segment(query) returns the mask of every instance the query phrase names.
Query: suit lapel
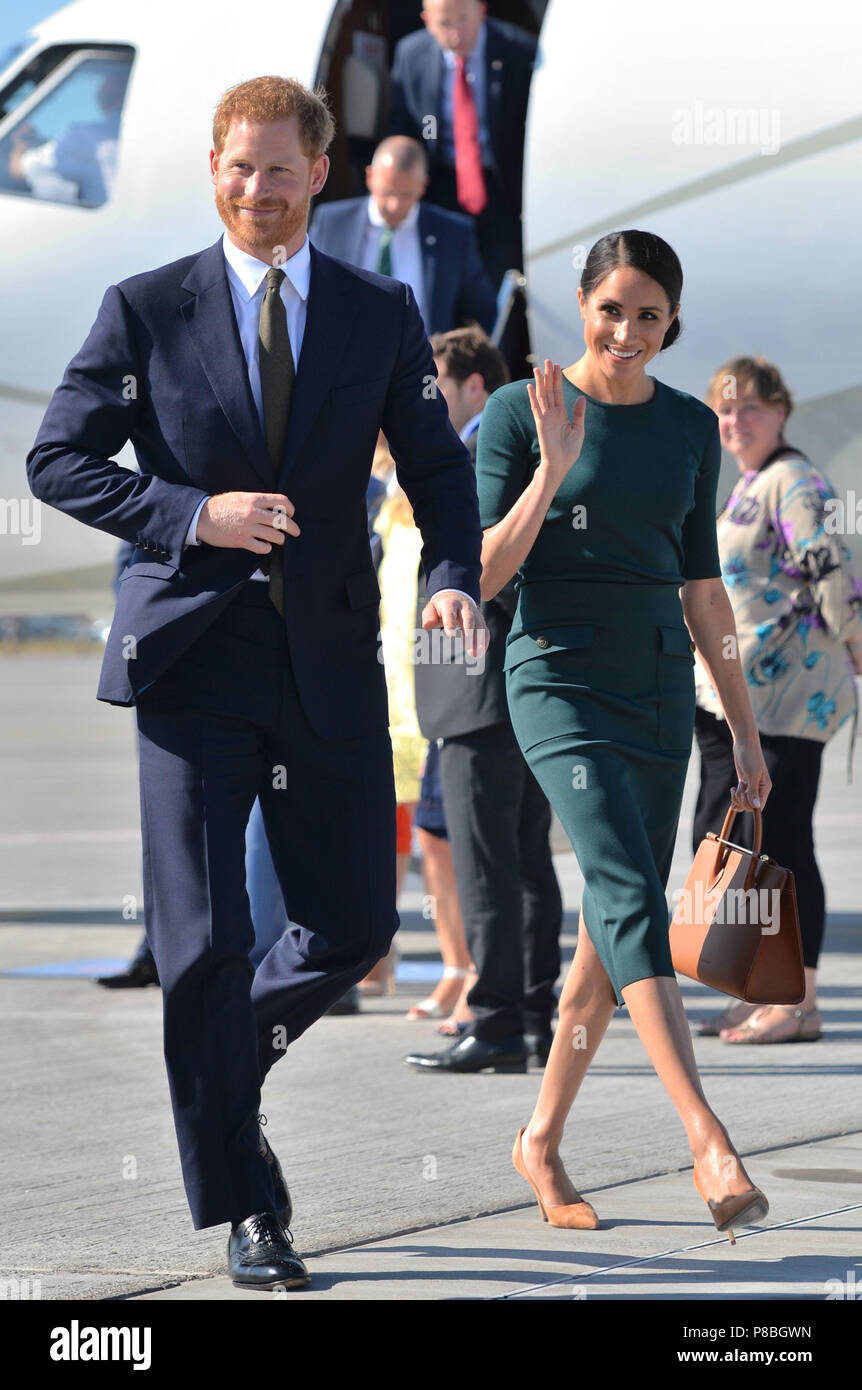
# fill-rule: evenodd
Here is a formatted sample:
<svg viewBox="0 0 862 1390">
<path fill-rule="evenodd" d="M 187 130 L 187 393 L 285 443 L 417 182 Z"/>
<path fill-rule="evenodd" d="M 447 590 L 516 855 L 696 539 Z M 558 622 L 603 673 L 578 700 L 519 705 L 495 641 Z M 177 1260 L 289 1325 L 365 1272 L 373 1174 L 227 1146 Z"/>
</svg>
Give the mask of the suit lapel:
<svg viewBox="0 0 862 1390">
<path fill-rule="evenodd" d="M 252 394 L 227 279 L 221 239 L 197 259 L 183 283 L 192 296 L 180 309 L 195 350 L 212 389 L 236 436 L 247 452 L 251 464 L 270 490 L 273 483 L 272 468 L 258 414 Z"/>
<path fill-rule="evenodd" d="M 332 260 L 311 246 L 312 264 L 306 322 L 293 392 L 284 457 L 277 487 L 282 490 L 305 440 L 323 405 L 346 348 L 357 306 L 346 297 L 350 279 Z"/>
<path fill-rule="evenodd" d="M 485 72 L 486 118 L 490 143 L 495 156 L 500 147 L 499 140 L 503 107 L 503 94 L 505 73 L 504 60 L 504 48 L 499 33 L 490 21 L 486 21 Z"/>
<path fill-rule="evenodd" d="M 442 110 L 445 73 L 445 61 L 441 47 L 431 35 L 427 33 L 428 47 L 428 61 L 424 64 L 423 71 L 426 81 L 423 109 L 429 113 L 437 113 L 437 120 Z M 427 141 L 429 158 L 433 159 L 440 151 L 440 130 L 435 126 L 432 135 Z M 423 139 L 427 138 L 423 129 Z"/>
</svg>

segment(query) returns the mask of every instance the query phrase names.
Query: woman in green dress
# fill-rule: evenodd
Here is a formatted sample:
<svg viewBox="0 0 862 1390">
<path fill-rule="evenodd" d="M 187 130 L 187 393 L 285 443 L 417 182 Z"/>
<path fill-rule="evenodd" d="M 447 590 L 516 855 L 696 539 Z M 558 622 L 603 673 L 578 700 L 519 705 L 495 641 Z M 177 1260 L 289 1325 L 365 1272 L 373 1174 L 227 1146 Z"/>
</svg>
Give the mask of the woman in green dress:
<svg viewBox="0 0 862 1390">
<path fill-rule="evenodd" d="M 683 1123 L 694 1160 L 694 1183 L 721 1231 L 760 1219 L 768 1209 L 703 1093 L 668 943 L 667 883 L 692 738 L 694 711 L 693 652 L 696 647 L 718 691 L 733 738 L 738 784 L 731 797 L 739 810 L 764 805 L 770 785 L 739 661 L 732 656 L 733 615 L 721 580 L 715 533 L 715 496 L 720 454 L 716 416 L 703 403 L 646 375 L 646 365 L 678 336 L 682 271 L 673 249 L 652 233 L 628 231 L 605 236 L 590 250 L 577 291 L 587 350 L 565 370 L 547 360 L 532 383 L 512 383 L 495 392 L 485 408 L 478 440 L 477 474 L 484 539 L 482 597 L 489 598 L 517 571 L 519 598 L 505 659 L 510 710 L 519 746 L 567 831 L 585 878 L 576 954 L 559 1002 L 559 1022 L 534 1115 L 516 1138 L 513 1162 L 535 1192 L 543 1219 L 567 1227 L 595 1227 L 597 1215 L 576 1193 L 558 1154 L 568 1113 L 617 1005 L 625 1003 L 636 1030 Z"/>
</svg>

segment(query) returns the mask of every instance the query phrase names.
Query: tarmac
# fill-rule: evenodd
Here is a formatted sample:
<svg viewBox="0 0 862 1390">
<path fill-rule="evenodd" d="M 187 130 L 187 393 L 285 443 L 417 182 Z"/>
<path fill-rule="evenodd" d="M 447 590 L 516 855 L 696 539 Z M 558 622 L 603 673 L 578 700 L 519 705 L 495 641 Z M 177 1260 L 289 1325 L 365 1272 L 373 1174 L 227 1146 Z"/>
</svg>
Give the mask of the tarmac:
<svg viewBox="0 0 862 1390">
<path fill-rule="evenodd" d="M 142 917 L 139 830 L 133 715 L 95 702 L 98 655 L 22 654 L 0 656 L 0 753 L 5 776 L 0 821 L 0 1026 L 3 1045 L 0 1296 L 30 1299 L 260 1301 L 278 1297 L 318 1300 L 850 1300 L 862 1294 L 862 798 L 846 778 L 847 730 L 827 749 L 815 828 L 829 911 L 821 978 L 822 1041 L 782 1047 L 734 1047 L 696 1036 L 695 1049 L 706 1091 L 771 1206 L 763 1223 L 739 1231 L 735 1247 L 716 1232 L 694 1187 L 685 1136 L 623 1009 L 617 1012 L 570 1116 L 564 1154 L 570 1174 L 602 1218 L 597 1232 L 568 1232 L 543 1225 L 529 1190 L 510 1164 L 511 1142 L 533 1107 L 542 1074 L 457 1076 L 417 1075 L 401 1062 L 406 1052 L 447 1046 L 431 1024 L 405 1021 L 408 1006 L 427 994 L 439 964 L 418 876 L 410 875 L 403 898 L 396 993 L 364 1003 L 359 1017 L 323 1018 L 295 1044 L 267 1081 L 262 1098 L 269 1138 L 284 1167 L 295 1205 L 293 1235 L 312 1276 L 307 1291 L 266 1295 L 234 1288 L 225 1274 L 226 1228 L 193 1233 L 182 1186 L 161 1051 L 160 991 L 103 991 L 91 977 L 121 966 L 137 945 Z M 571 956 L 582 880 L 571 852 L 555 856 L 566 908 L 564 954 Z M 669 894 L 683 883 L 688 863 L 697 757 L 690 770 Z M 723 1008 L 724 1000 L 694 983 L 680 981 L 692 1021 Z"/>
</svg>

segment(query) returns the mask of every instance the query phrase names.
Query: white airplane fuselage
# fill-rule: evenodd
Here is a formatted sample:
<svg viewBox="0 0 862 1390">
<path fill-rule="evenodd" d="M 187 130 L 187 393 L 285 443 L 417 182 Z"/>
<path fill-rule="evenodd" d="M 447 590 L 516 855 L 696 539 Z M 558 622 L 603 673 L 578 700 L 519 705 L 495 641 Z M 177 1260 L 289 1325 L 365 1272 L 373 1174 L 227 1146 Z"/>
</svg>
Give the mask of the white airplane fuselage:
<svg viewBox="0 0 862 1390">
<path fill-rule="evenodd" d="M 576 291 L 582 258 L 598 236 L 617 227 L 640 226 L 666 237 L 681 257 L 685 275 L 680 343 L 650 364 L 649 372 L 700 397 L 719 363 L 738 353 L 764 353 L 780 366 L 798 402 L 787 435 L 824 468 L 847 505 L 847 542 L 862 559 L 862 354 L 859 349 L 858 227 L 862 224 L 862 123 L 857 75 L 862 15 L 841 0 L 821 0 L 814 43 L 807 8 L 772 0 L 755 7 L 742 0 L 716 7 L 680 6 L 677 0 L 618 0 L 612 33 L 602 8 L 552 0 L 545 13 L 530 105 L 524 187 L 525 248 L 531 334 L 535 355 L 571 363 L 583 350 Z M 221 234 L 208 168 L 212 113 L 224 88 L 258 73 L 277 71 L 311 84 L 325 75 L 336 29 L 350 7 L 323 0 L 277 8 L 268 0 L 246 0 L 240 25 L 228 0 L 212 0 L 206 7 L 153 0 L 142 6 L 109 0 L 78 0 L 42 23 L 0 80 L 0 95 L 41 51 L 61 45 L 130 48 L 134 54 L 124 102 L 112 196 L 93 208 L 0 191 L 4 255 L 0 261 L 0 585 L 111 565 L 117 541 L 42 506 L 37 533 L 23 464 L 53 389 L 88 333 L 107 285 L 210 245 Z M 853 487 L 859 495 L 858 532 L 850 525 Z M 0 141 L 15 116 L 0 120 Z M 119 461 L 135 465 L 128 447 Z"/>
</svg>

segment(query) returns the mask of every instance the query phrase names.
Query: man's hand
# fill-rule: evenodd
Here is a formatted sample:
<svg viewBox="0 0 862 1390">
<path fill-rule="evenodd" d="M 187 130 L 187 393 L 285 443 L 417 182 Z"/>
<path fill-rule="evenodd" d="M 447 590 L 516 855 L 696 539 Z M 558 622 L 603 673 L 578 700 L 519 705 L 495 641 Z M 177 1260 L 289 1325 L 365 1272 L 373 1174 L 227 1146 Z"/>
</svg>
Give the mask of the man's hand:
<svg viewBox="0 0 862 1390">
<path fill-rule="evenodd" d="M 423 610 L 422 627 L 427 630 L 442 626 L 447 637 L 454 637 L 459 630 L 464 632 L 464 648 L 466 656 L 479 658 L 485 655 L 489 641 L 489 632 L 479 607 L 468 597 L 454 590 L 439 590 L 431 597 Z"/>
<path fill-rule="evenodd" d="M 230 492 L 212 496 L 203 506 L 197 522 L 196 537 L 200 542 L 223 548 L 242 548 L 261 555 L 269 553 L 274 545 L 285 545 L 285 535 L 299 536 L 301 530 L 293 519 L 294 505 L 285 495 L 247 492 Z"/>
</svg>

